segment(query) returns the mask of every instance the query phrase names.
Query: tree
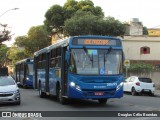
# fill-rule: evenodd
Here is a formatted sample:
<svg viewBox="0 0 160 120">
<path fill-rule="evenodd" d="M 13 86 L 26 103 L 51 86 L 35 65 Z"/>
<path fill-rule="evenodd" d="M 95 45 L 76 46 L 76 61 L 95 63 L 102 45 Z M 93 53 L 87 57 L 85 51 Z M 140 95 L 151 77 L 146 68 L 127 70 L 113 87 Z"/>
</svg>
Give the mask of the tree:
<svg viewBox="0 0 160 120">
<path fill-rule="evenodd" d="M 41 49 L 50 45 L 51 43 L 51 39 L 48 35 L 48 34 L 43 25 L 38 25 L 40 26 L 35 26 L 31 27 L 29 31 L 28 32 L 28 40 L 26 44 L 26 47 L 25 48 L 28 53 L 33 55 L 33 53 Z"/>
<path fill-rule="evenodd" d="M 15 43 L 13 43 L 19 47 L 25 47 L 26 46 L 28 41 L 28 37 L 24 35 L 25 36 L 17 36 L 15 39 Z"/>
<path fill-rule="evenodd" d="M 45 19 L 44 23 L 49 33 L 50 32 L 51 32 L 53 28 L 57 30 L 61 30 L 61 27 L 59 26 L 63 26 L 64 22 L 64 18 L 63 15 L 64 17 L 64 12 L 63 7 L 62 7 L 59 5 L 54 5 L 45 13 L 46 21 Z"/>
<path fill-rule="evenodd" d="M 148 31 L 147 27 L 144 26 L 143 29 L 143 35 L 148 35 Z"/>
<path fill-rule="evenodd" d="M 8 48 L 6 45 L 2 44 L 1 46 L 0 44 L 0 66 L 3 66 L 6 60 L 6 55 Z"/>
<path fill-rule="evenodd" d="M 15 64 L 17 61 L 30 57 L 28 54 L 26 54 L 25 50 L 20 50 L 20 49 L 16 47 L 12 47 L 8 49 L 10 50 L 7 51 L 7 55 L 8 59 L 12 61 L 12 64 Z"/>
<path fill-rule="evenodd" d="M 117 20 L 113 17 L 106 17 L 105 20 L 105 35 L 116 36 L 120 36 L 125 34 L 125 25 L 123 24 L 118 20 Z"/>
<path fill-rule="evenodd" d="M 51 39 L 48 35 L 48 34 L 43 25 L 38 25 L 40 26 L 35 26 L 31 27 L 29 31 L 28 32 L 28 36 L 20 36 L 16 37 L 15 44 L 16 45 L 19 47 L 24 47 L 24 52 L 27 52 L 24 54 L 30 55 L 28 56 L 32 57 L 34 53 L 35 52 L 45 47 L 50 45 L 51 43 L 50 39 Z"/>
<path fill-rule="evenodd" d="M 71 18 L 65 21 L 65 27 L 64 27 L 66 32 L 70 35 L 74 36 L 75 35 L 104 35 L 115 36 L 119 36 L 124 35 L 125 31 L 125 27 L 120 21 L 116 20 L 112 17 L 108 17 L 104 19 L 103 17 L 96 16 L 94 15 L 90 12 L 79 11 Z"/>
<path fill-rule="evenodd" d="M 0 31 L 0 44 L 3 42 L 11 39 L 11 34 L 10 36 L 11 31 L 9 31 L 7 27 L 9 26 L 6 24 L 4 25 L 0 24 L 3 28 L 3 31 Z"/>
<path fill-rule="evenodd" d="M 97 16 L 104 16 L 104 12 L 103 14 L 101 7 L 98 6 L 94 7 L 94 3 L 92 1 L 88 0 L 81 0 L 83 1 L 79 1 L 77 4 L 78 8 L 78 12 L 79 10 L 83 11 L 90 12 L 94 15 Z"/>
<path fill-rule="evenodd" d="M 49 33 L 52 33 L 53 28 L 55 32 L 56 31 L 61 32 L 63 31 L 64 22 L 68 19 L 69 19 L 78 11 L 92 12 L 90 13 L 96 16 L 104 16 L 104 13 L 103 13 L 101 8 L 96 6 L 97 7 L 95 7 L 93 2 L 89 0 L 85 0 L 77 2 L 78 1 L 72 0 L 67 0 L 67 1 L 64 5 L 63 7 L 59 5 L 53 5 L 45 14 L 46 21 L 45 19 L 44 23 Z M 80 15 L 79 17 L 81 17 Z"/>
</svg>

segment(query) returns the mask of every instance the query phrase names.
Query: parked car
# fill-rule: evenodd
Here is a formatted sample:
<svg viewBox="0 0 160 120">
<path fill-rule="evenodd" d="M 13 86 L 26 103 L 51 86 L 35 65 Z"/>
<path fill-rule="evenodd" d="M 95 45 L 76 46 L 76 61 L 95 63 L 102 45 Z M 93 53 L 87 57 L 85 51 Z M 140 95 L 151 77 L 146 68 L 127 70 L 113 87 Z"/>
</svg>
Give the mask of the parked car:
<svg viewBox="0 0 160 120">
<path fill-rule="evenodd" d="M 132 95 L 135 95 L 141 93 L 147 93 L 149 95 L 154 96 L 155 89 L 155 85 L 152 81 L 151 78 L 140 77 L 136 76 L 130 76 L 132 77 L 128 77 L 124 82 L 124 92 L 131 92 Z"/>
<path fill-rule="evenodd" d="M 20 105 L 21 101 L 20 96 L 20 91 L 14 79 L 10 76 L 0 76 L 0 103 L 14 103 L 18 105 Z"/>
</svg>

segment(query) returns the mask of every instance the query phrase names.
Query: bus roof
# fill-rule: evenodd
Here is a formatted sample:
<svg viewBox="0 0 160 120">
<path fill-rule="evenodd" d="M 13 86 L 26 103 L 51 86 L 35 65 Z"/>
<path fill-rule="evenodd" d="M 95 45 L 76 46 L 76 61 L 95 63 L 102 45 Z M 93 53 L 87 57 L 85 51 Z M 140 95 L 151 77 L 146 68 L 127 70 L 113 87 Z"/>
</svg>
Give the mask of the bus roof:
<svg viewBox="0 0 160 120">
<path fill-rule="evenodd" d="M 54 48 L 58 47 L 59 46 L 68 46 L 66 45 L 70 44 L 70 40 L 72 40 L 72 38 L 97 38 L 108 39 L 112 39 L 120 41 L 119 40 L 121 41 L 123 39 L 119 37 L 106 36 L 92 35 L 81 35 L 79 36 L 70 36 L 69 38 L 65 39 L 61 39 L 56 43 L 42 49 L 34 53 L 35 56 L 37 56 L 43 53 L 47 53 L 48 52 Z M 74 46 L 73 44 L 72 46 Z"/>
<path fill-rule="evenodd" d="M 65 39 L 61 39 L 56 43 L 42 49 L 34 53 L 35 56 L 37 56 L 43 53 L 46 53 L 50 51 L 50 50 L 59 46 L 67 46 L 69 42 L 69 38 Z"/>
<path fill-rule="evenodd" d="M 28 58 L 21 60 L 15 63 L 18 64 L 25 62 L 33 62 L 33 58 Z"/>
<path fill-rule="evenodd" d="M 34 53 L 35 56 L 46 52 L 48 51 L 47 47 L 44 48 Z"/>
<path fill-rule="evenodd" d="M 62 39 L 58 42 L 46 48 L 48 48 L 48 50 L 50 50 L 59 46 L 67 46 L 69 43 L 69 38 L 67 39 Z"/>
</svg>

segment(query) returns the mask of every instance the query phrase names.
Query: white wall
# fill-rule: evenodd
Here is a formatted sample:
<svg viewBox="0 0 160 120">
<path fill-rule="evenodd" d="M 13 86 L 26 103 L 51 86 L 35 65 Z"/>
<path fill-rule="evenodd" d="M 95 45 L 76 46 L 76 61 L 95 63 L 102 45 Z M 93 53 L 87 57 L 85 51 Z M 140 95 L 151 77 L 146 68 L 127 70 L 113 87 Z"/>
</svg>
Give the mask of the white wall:
<svg viewBox="0 0 160 120">
<path fill-rule="evenodd" d="M 123 41 L 122 42 L 124 50 L 125 56 L 126 59 L 133 60 L 160 60 L 160 37 L 152 37 L 140 36 L 142 37 L 134 36 L 125 36 Z M 145 46 L 150 47 L 150 54 L 140 54 L 140 48 Z"/>
</svg>

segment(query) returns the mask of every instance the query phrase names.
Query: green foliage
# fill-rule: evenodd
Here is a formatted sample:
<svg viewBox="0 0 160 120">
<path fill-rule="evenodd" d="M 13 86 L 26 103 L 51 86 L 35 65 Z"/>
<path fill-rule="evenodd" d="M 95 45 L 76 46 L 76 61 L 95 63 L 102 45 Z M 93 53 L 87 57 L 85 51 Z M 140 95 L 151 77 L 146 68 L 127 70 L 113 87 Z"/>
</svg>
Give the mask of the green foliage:
<svg viewBox="0 0 160 120">
<path fill-rule="evenodd" d="M 65 31 L 70 35 L 77 35 L 82 34 L 80 35 L 90 34 L 94 34 L 94 30 L 93 29 L 94 25 L 96 25 L 96 21 L 97 22 L 99 18 L 98 17 L 91 14 L 89 13 L 91 12 L 77 12 L 77 14 L 75 14 L 75 16 L 70 19 L 66 20 L 65 23 Z M 82 17 L 79 17 L 80 16 Z"/>
<path fill-rule="evenodd" d="M 143 35 L 148 35 L 148 31 L 147 27 L 144 26 L 143 29 Z"/>
<path fill-rule="evenodd" d="M 130 69 L 129 67 L 128 71 L 134 73 L 140 73 L 138 74 L 143 73 L 147 73 L 152 71 L 153 70 L 153 66 L 149 64 L 143 63 L 134 63 L 136 64 L 131 64 Z"/>
<path fill-rule="evenodd" d="M 64 17 L 64 12 L 63 7 L 62 7 L 59 5 L 53 5 L 46 13 L 45 15 L 46 19 L 44 23 L 45 23 L 45 24 L 48 28 L 48 29 L 53 26 L 54 28 L 59 29 L 61 25 L 62 26 L 64 22 L 64 18 L 63 15 Z"/>
<path fill-rule="evenodd" d="M 74 0 L 67 0 L 67 2 L 65 3 L 63 7 L 64 9 L 64 16 L 65 20 L 72 17 L 70 16 L 74 16 L 73 15 L 78 9 L 77 2 L 78 4 L 78 2 Z"/>
<path fill-rule="evenodd" d="M 10 36 L 11 31 L 8 30 L 8 25 L 6 24 L 4 25 L 0 24 L 4 29 L 2 30 L 4 31 L 0 31 L 0 44 L 3 42 L 11 39 L 11 34 Z"/>
<path fill-rule="evenodd" d="M 17 36 L 15 39 L 15 43 L 13 43 L 19 47 L 25 47 L 28 40 L 28 37 L 26 36 Z"/>
<path fill-rule="evenodd" d="M 94 3 L 92 1 L 88 0 L 86 0 L 82 1 L 84 0 L 80 1 L 77 3 L 78 11 L 81 10 L 82 11 L 91 12 L 93 15 L 98 16 L 104 16 L 104 12 L 103 14 L 101 7 L 95 6 L 97 7 L 94 7 Z"/>
<path fill-rule="evenodd" d="M 40 25 L 39 26 L 35 26 L 31 27 L 29 31 L 28 32 L 28 41 L 25 48 L 28 53 L 32 54 L 37 51 L 41 49 L 50 45 L 51 43 L 50 39 L 47 32 L 44 27 L 45 26 Z"/>
<path fill-rule="evenodd" d="M 16 47 L 12 47 L 7 51 L 7 55 L 8 59 L 12 61 L 12 64 L 15 64 L 17 61 L 30 57 L 25 51 L 26 50 L 20 50 Z"/>
<path fill-rule="evenodd" d="M 78 2 L 74 0 L 67 0 L 67 1 L 64 5 L 63 7 L 59 5 L 54 5 L 49 9 L 48 10 L 45 14 L 46 21 L 45 19 L 44 23 L 49 33 L 52 34 L 52 30 L 55 29 L 55 31 L 60 32 L 62 32 L 63 31 L 62 26 L 64 26 L 64 22 L 68 19 L 69 19 L 78 11 L 91 12 L 93 15 L 98 16 L 104 16 L 104 12 L 103 14 L 101 7 L 97 7 L 97 6 L 95 7 L 92 1 L 88 0 L 83 0 Z"/>
<path fill-rule="evenodd" d="M 105 35 L 115 36 L 119 36 L 124 35 L 125 31 L 125 25 L 123 24 L 118 20 L 117 20 L 113 17 L 106 17 L 106 21 L 105 19 L 106 24 L 105 28 L 106 34 Z"/>
<path fill-rule="evenodd" d="M 17 45 L 19 47 L 24 47 L 25 51 L 24 51 L 26 55 L 29 55 L 30 57 L 33 56 L 34 52 L 35 52 L 45 47 L 50 45 L 51 41 L 50 43 L 50 37 L 49 39 L 48 34 L 44 27 L 45 26 L 40 25 L 39 26 L 35 26 L 31 27 L 29 31 L 28 32 L 28 36 L 18 36 L 16 39 L 15 45 Z"/>
<path fill-rule="evenodd" d="M 70 35 L 101 35 L 118 36 L 124 35 L 125 31 L 125 27 L 120 21 L 116 20 L 112 17 L 106 17 L 105 19 L 102 17 L 96 16 L 94 15 L 90 12 L 78 11 L 72 18 L 65 21 L 65 27 L 64 27 L 66 32 Z"/>
<path fill-rule="evenodd" d="M 5 62 L 6 58 L 6 54 L 8 49 L 6 45 L 2 44 L 1 46 L 0 44 L 0 67 L 2 65 L 3 66 Z"/>
</svg>

